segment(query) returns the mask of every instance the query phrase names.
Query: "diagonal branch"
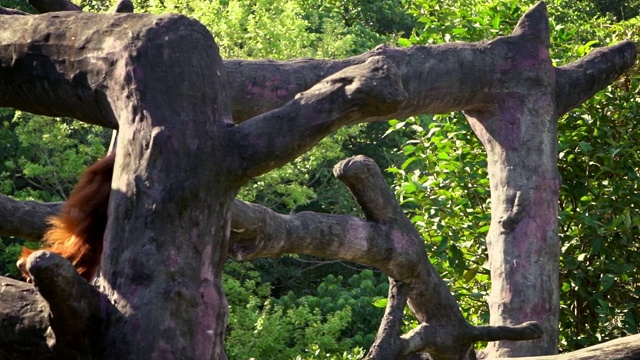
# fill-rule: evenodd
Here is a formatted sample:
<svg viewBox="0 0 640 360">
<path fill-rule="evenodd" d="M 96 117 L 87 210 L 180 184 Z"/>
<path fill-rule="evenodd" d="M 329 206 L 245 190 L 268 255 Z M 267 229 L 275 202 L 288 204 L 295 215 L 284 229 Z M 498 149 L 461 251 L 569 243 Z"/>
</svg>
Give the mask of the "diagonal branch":
<svg viewBox="0 0 640 360">
<path fill-rule="evenodd" d="M 282 107 L 259 116 L 229 129 L 227 146 L 231 149 L 231 176 L 238 176 L 240 183 L 289 162 L 309 149 L 328 134 L 347 124 L 353 124 L 372 116 L 384 116 L 396 112 L 406 99 L 406 93 L 401 86 L 397 69 L 381 57 L 373 57 L 363 63 L 347 68 L 332 75 L 321 81 L 310 89 L 299 94 L 292 100 Z"/>
<path fill-rule="evenodd" d="M 0 15 L 30 15 L 29 13 L 21 11 L 22 10 L 12 9 L 8 8 L 0 7 Z"/>
<path fill-rule="evenodd" d="M 472 344 L 479 340 L 499 336 L 513 340 L 538 338 L 541 334 L 534 325 L 528 324 L 521 327 L 473 327 L 464 320 L 456 302 L 442 280 L 427 259 L 423 241 L 411 223 L 403 214 L 392 193 L 385 183 L 379 169 L 371 159 L 360 156 L 341 161 L 334 169 L 336 176 L 348 186 L 367 215 L 367 221 L 348 216 L 322 214 L 307 212 L 290 215 L 281 215 L 261 206 L 236 201 L 232 218 L 232 233 L 229 252 L 229 256 L 242 260 L 266 256 L 275 257 L 287 252 L 347 260 L 377 267 L 399 282 L 392 282 L 387 310 L 374 347 L 369 355 L 371 359 L 396 358 L 412 353 L 425 351 L 443 358 L 465 358 L 472 350 Z M 404 299 L 408 299 L 410 308 L 422 324 L 409 334 L 402 335 L 396 322 L 404 308 Z"/>
<path fill-rule="evenodd" d="M 556 99 L 558 114 L 562 115 L 578 106 L 611 83 L 635 63 L 637 52 L 634 42 L 624 41 L 612 46 L 594 50 L 586 56 L 572 63 L 556 69 Z"/>
</svg>

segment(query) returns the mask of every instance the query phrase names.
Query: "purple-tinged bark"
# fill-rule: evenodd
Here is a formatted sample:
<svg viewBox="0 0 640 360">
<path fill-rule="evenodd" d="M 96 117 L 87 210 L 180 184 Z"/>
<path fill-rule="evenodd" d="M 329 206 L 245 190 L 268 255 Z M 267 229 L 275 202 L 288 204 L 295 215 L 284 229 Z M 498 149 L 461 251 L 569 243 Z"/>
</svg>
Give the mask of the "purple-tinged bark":
<svg viewBox="0 0 640 360">
<path fill-rule="evenodd" d="M 219 281 L 230 237 L 232 255 L 244 259 L 295 252 L 356 261 L 379 267 L 400 282 L 377 340 L 399 354 L 428 350 L 434 359 L 472 359 L 475 355 L 470 349 L 473 341 L 530 338 L 540 330 L 532 323 L 518 327 L 471 327 L 465 323 L 450 294 L 426 259 L 421 239 L 403 216 L 390 194 L 374 190 L 377 175 L 366 166 L 352 173 L 338 171 L 367 214 L 367 220 L 304 213 L 285 218 L 259 207 L 238 202 L 232 207 L 234 194 L 244 181 L 295 158 L 332 131 L 347 124 L 421 114 L 463 110 L 488 151 L 494 211 L 489 239 L 494 279 L 492 325 L 513 325 L 539 317 L 547 335 L 538 344 L 519 346 L 503 341 L 489 349 L 496 355 L 554 352 L 557 309 L 557 246 L 556 211 L 559 180 L 555 166 L 555 129 L 558 116 L 578 105 L 634 63 L 635 46 L 627 41 L 556 70 L 548 59 L 548 23 L 542 2 L 527 13 L 511 36 L 480 43 L 461 43 L 405 48 L 380 47 L 368 53 L 341 61 L 301 60 L 290 62 L 227 62 L 223 65 L 210 34 L 199 23 L 181 16 L 167 15 L 56 13 L 38 16 L 0 15 L 0 104 L 39 114 L 70 117 L 120 130 L 100 289 L 114 305 L 95 321 L 105 327 L 105 340 L 91 340 L 88 348 L 100 347 L 103 358 L 226 358 L 221 346 L 227 308 Z M 404 306 L 404 292 L 421 325 L 398 341 L 397 310 Z M 84 314 L 83 310 L 53 306 L 59 314 Z M 34 267 L 34 281 L 50 276 Z M 63 0 L 51 4 L 66 6 Z"/>
</svg>

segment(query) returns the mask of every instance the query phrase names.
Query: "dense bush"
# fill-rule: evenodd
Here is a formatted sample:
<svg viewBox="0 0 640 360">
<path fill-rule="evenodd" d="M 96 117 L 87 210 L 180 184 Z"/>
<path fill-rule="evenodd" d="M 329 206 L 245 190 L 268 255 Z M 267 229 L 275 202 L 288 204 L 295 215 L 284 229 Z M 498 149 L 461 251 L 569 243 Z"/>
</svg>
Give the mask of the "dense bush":
<svg viewBox="0 0 640 360">
<path fill-rule="evenodd" d="M 224 278 L 224 286 L 230 306 L 228 332 L 225 343 L 226 351 L 230 358 L 245 359 L 251 358 L 262 359 L 290 359 L 298 357 L 305 359 L 352 359 L 362 354 L 363 348 L 368 348 L 372 342 L 384 309 L 374 306 L 374 302 L 386 297 L 388 286 L 372 270 L 366 270 L 346 280 L 332 275 L 327 276 L 316 288 L 313 295 L 298 296 L 292 291 L 276 299 L 270 296 L 271 285 L 261 281 L 260 274 L 247 263 L 231 263 L 226 266 Z"/>
</svg>

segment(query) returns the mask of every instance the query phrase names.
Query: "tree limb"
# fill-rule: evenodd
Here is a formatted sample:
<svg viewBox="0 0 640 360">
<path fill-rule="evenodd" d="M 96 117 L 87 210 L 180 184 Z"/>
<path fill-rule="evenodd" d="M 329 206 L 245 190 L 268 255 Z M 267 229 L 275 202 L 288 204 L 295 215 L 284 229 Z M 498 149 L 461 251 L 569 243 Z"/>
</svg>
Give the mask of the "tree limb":
<svg viewBox="0 0 640 360">
<path fill-rule="evenodd" d="M 40 240 L 47 227 L 45 219 L 59 211 L 62 207 L 62 203 L 45 203 L 33 201 L 18 201 L 10 198 L 4 195 L 0 194 L 0 218 L 3 222 L 0 222 L 0 236 L 13 236 L 30 240 Z"/>
<path fill-rule="evenodd" d="M 571 352 L 556 355 L 546 356 L 524 357 L 512 358 L 520 360 L 635 360 L 640 359 L 640 334 L 620 338 L 578 350 Z M 487 358 L 484 360 L 495 360 L 492 358 Z"/>
<path fill-rule="evenodd" d="M 59 255 L 48 251 L 37 251 L 30 255 L 27 260 L 26 267 L 35 286 L 40 294 L 47 302 L 50 314 L 49 319 L 51 328 L 55 336 L 55 345 L 51 346 L 56 358 L 77 359 L 96 358 L 101 351 L 102 343 L 101 324 L 106 315 L 108 310 L 113 311 L 113 307 L 105 297 L 79 275 L 74 267 L 65 259 Z"/>
<path fill-rule="evenodd" d="M 44 13 L 66 11 L 83 11 L 80 7 L 67 0 L 29 0 L 29 4 L 33 6 L 39 13 Z"/>
<path fill-rule="evenodd" d="M 635 43 L 628 41 L 624 41 L 609 47 L 596 49 L 586 56 L 574 62 L 556 69 L 556 100 L 558 112 L 562 115 L 579 105 L 610 84 L 625 71 L 634 64 L 637 54 Z"/>
<path fill-rule="evenodd" d="M 353 124 L 371 116 L 383 116 L 397 111 L 406 99 L 406 95 L 399 81 L 398 69 L 381 57 L 372 57 L 365 62 L 342 70 L 321 81 L 310 89 L 299 94 L 291 101 L 279 108 L 261 115 L 230 129 L 227 146 L 231 148 L 231 173 L 241 176 L 240 183 L 288 162 L 305 152 L 330 133 L 347 124 Z"/>
<path fill-rule="evenodd" d="M 0 15 L 30 15 L 29 13 L 21 11 L 22 10 L 12 9 L 8 8 L 0 7 Z"/>
<path fill-rule="evenodd" d="M 533 9 L 526 21 L 528 31 L 518 30 L 512 35 L 487 42 L 471 43 L 455 43 L 405 48 L 382 46 L 364 54 L 343 60 L 307 59 L 284 61 L 262 60 L 228 60 L 224 62 L 229 78 L 233 119 L 238 123 L 278 108 L 330 75 L 351 66 L 364 63 L 370 58 L 381 56 L 398 70 L 401 87 L 407 94 L 407 102 L 395 111 L 361 120 L 372 121 L 398 118 L 426 113 L 441 113 L 482 107 L 492 83 L 497 65 L 491 58 L 509 59 L 508 54 L 520 51 L 533 33 L 542 30 L 537 24 L 539 15 L 545 13 L 545 9 L 538 6 Z M 119 34 L 121 24 L 141 28 L 142 23 L 158 16 L 137 14 L 135 18 L 112 18 L 113 15 L 79 14 L 75 12 L 67 15 L 61 13 L 27 16 L 23 21 L 9 15 L 0 17 L 3 44 L 10 44 L 26 34 L 31 34 L 21 49 L 40 47 L 48 57 L 60 64 L 64 58 L 79 73 L 88 74 L 86 78 L 74 77 L 75 90 L 83 93 L 81 102 L 68 103 L 73 99 L 66 89 L 55 100 L 33 107 L 21 96 L 37 90 L 32 97 L 41 100 L 54 96 L 46 88 L 67 89 L 71 85 L 65 79 L 40 77 L 40 83 L 30 83 L 29 88 L 5 88 L 13 82 L 0 82 L 0 105 L 14 107 L 34 113 L 53 116 L 67 116 L 108 127 L 115 128 L 117 124 L 98 85 L 103 84 L 106 77 L 114 75 L 118 58 L 122 51 L 121 42 L 103 44 L 108 32 L 115 39 L 126 40 L 128 33 Z M 636 46 L 628 40 L 619 44 L 593 52 L 587 58 L 557 69 L 557 98 L 574 99 L 560 105 L 563 113 L 578 105 L 589 96 L 607 85 L 607 79 L 614 79 L 634 63 Z M 68 50 L 59 56 L 48 52 L 52 45 L 72 49 L 79 48 L 78 44 L 86 44 L 86 53 Z M 47 34 L 57 33 L 55 42 L 41 43 Z M 0 59 L 14 54 L 0 46 Z M 67 31 L 71 28 L 84 28 L 83 36 Z M 49 67 L 38 58 L 38 67 L 27 71 Z M 95 48 L 107 54 L 96 58 Z M 597 74 L 598 80 L 580 81 L 586 75 L 588 80 Z M 0 74 L 9 70 L 0 67 Z M 85 110 L 91 104 L 94 111 Z M 11 29 L 21 29 L 19 33 Z M 24 64 L 31 61 L 25 58 Z"/>
</svg>

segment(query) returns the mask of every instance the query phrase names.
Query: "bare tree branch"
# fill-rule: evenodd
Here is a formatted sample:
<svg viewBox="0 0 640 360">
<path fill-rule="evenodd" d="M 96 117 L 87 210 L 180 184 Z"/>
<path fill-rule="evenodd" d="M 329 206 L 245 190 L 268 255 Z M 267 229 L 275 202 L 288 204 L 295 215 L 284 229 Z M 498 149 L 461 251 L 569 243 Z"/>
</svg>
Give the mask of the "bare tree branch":
<svg viewBox="0 0 640 360">
<path fill-rule="evenodd" d="M 381 57 L 372 57 L 365 62 L 342 70 L 326 78 L 310 89 L 297 95 L 295 99 L 280 108 L 261 115 L 230 129 L 228 146 L 235 150 L 229 153 L 235 155 L 230 162 L 236 168 L 231 170 L 231 174 L 240 174 L 242 182 L 288 162 L 305 152 L 323 138 L 340 127 L 349 124 L 353 124 L 371 116 L 383 116 L 395 112 L 404 102 L 407 95 L 401 86 L 397 69 Z"/>
<path fill-rule="evenodd" d="M 43 13 L 55 12 L 66 11 L 83 11 L 80 7 L 67 0 L 29 0 L 29 4 L 31 4 L 38 12 Z"/>
<path fill-rule="evenodd" d="M 30 15 L 29 13 L 21 11 L 22 10 L 12 9 L 8 8 L 0 7 L 0 15 Z"/>
<path fill-rule="evenodd" d="M 48 217 L 58 212 L 62 208 L 62 203 L 45 203 L 33 201 L 17 201 L 4 195 L 0 194 L 0 219 L 3 219 L 0 223 L 0 236 L 15 236 L 23 239 L 34 240 L 40 240 L 47 227 L 45 220 Z"/>
<path fill-rule="evenodd" d="M 633 42 L 624 41 L 610 47 L 595 49 L 586 56 L 570 64 L 556 69 L 556 99 L 559 115 L 562 115 L 581 104 L 602 89 L 610 84 L 634 63 L 637 55 L 637 50 Z"/>
<path fill-rule="evenodd" d="M 520 360 L 635 360 L 640 359 L 640 334 L 620 338 L 578 350 L 571 352 L 549 356 L 523 357 L 513 358 Z M 487 358 L 484 360 L 499 360 L 492 358 Z"/>
</svg>

